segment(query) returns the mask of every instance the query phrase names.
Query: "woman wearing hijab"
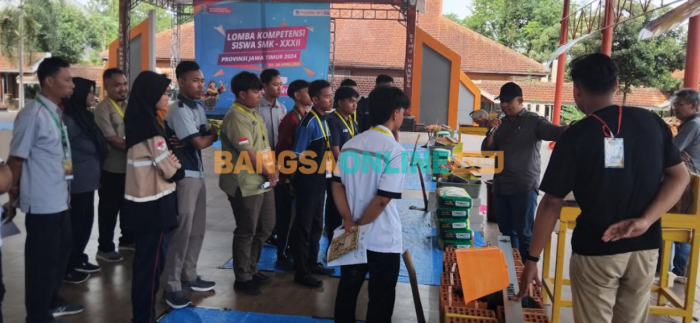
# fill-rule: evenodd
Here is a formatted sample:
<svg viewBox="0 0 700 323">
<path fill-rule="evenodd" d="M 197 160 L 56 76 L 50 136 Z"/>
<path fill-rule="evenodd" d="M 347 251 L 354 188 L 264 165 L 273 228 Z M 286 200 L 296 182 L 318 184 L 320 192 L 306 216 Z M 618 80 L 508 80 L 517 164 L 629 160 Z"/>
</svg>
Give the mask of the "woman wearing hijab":
<svg viewBox="0 0 700 323">
<path fill-rule="evenodd" d="M 134 82 L 124 118 L 125 126 L 127 157 L 124 215 L 124 227 L 135 235 L 135 251 L 132 280 L 132 297 L 133 323 L 156 323 L 155 303 L 156 294 L 159 289 L 159 278 L 163 269 L 171 232 L 178 225 L 177 218 L 176 182 L 183 174 L 180 163 L 168 147 L 163 126 L 158 122 L 157 111 L 168 108 L 170 80 L 163 75 L 148 71 L 143 71 Z"/>
<path fill-rule="evenodd" d="M 64 122 L 67 127 L 74 173 L 74 178 L 71 183 L 71 218 L 73 243 L 67 271 L 64 277 L 65 282 L 77 284 L 84 282 L 90 277 L 90 273 L 99 271 L 100 267 L 88 262 L 88 257 L 84 252 L 91 234 L 94 218 L 94 201 L 95 191 L 99 188 L 101 164 L 106 155 L 106 143 L 102 134 L 95 123 L 93 114 L 87 109 L 94 104 L 95 82 L 77 76 L 73 81 L 75 88 L 71 98 L 63 102 L 64 110 Z"/>
</svg>

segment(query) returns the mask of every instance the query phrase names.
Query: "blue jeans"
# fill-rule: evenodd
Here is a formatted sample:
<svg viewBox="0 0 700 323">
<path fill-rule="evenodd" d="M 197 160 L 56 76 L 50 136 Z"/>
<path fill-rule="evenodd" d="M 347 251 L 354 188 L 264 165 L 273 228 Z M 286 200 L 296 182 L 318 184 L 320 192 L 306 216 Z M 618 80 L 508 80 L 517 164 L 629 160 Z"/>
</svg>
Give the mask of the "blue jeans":
<svg viewBox="0 0 700 323">
<path fill-rule="evenodd" d="M 688 258 L 690 250 L 690 244 L 686 243 L 674 243 L 674 247 L 673 266 L 672 272 L 678 276 L 685 277 L 687 264 L 688 262 Z"/>
<path fill-rule="evenodd" d="M 518 249 L 523 257 L 527 255 L 529 249 L 537 202 L 538 193 L 533 191 L 528 193 L 516 195 L 507 195 L 495 194 L 497 220 L 501 234 L 511 237 L 512 247 Z"/>
</svg>

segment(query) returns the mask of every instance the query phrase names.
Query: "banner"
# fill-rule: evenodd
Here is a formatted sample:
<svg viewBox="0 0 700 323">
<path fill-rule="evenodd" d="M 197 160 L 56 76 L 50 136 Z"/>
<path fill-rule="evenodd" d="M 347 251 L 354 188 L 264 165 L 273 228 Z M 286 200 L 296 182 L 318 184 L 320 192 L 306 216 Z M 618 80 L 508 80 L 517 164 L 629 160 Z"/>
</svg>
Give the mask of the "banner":
<svg viewBox="0 0 700 323">
<path fill-rule="evenodd" d="M 328 78 L 330 46 L 330 3 L 297 3 L 241 2 L 194 0 L 195 37 L 195 57 L 201 68 L 205 78 L 205 90 L 202 98 L 208 115 L 225 115 L 235 99 L 229 88 L 231 78 L 241 71 L 247 71 L 257 74 L 268 68 L 278 69 L 282 75 L 283 91 L 280 101 L 290 110 L 293 106 L 293 100 L 286 95 L 287 86 L 294 80 L 301 79 L 309 81 Z"/>
</svg>

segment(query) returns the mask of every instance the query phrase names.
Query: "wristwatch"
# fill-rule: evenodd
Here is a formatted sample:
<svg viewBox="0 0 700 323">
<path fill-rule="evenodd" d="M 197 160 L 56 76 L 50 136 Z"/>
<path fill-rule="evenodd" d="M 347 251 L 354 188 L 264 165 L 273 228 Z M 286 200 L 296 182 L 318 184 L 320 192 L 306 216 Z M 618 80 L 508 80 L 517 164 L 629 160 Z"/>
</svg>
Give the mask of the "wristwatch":
<svg viewBox="0 0 700 323">
<path fill-rule="evenodd" d="M 528 254 L 528 255 L 525 256 L 525 260 L 528 261 L 534 262 L 535 263 L 539 262 L 540 258 L 541 257 L 535 257 Z"/>
</svg>

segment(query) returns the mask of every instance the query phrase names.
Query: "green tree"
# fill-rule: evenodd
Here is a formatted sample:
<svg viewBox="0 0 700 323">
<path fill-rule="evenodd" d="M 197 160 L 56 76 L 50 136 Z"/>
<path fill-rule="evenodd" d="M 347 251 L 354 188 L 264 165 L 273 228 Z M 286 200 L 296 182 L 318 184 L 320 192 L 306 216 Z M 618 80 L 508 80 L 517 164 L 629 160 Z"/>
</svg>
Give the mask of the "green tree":
<svg viewBox="0 0 700 323">
<path fill-rule="evenodd" d="M 11 59 L 18 59 L 19 47 L 19 38 L 20 18 L 23 22 L 22 31 L 24 52 L 25 56 L 30 56 L 40 50 L 37 44 L 40 39 L 45 39 L 47 44 L 54 44 L 57 34 L 55 29 L 50 29 L 46 30 L 43 26 L 56 26 L 57 20 L 53 14 L 54 8 L 53 1 L 49 0 L 25 0 L 24 5 L 24 14 L 20 8 L 13 6 L 7 6 L 0 10 L 0 54 Z"/>
<path fill-rule="evenodd" d="M 55 14 L 57 21 L 57 25 L 42 25 L 39 39 L 37 45 L 41 51 L 49 52 L 53 55 L 62 57 L 72 63 L 79 63 L 84 61 L 87 53 L 90 48 L 97 48 L 101 45 L 99 35 L 85 13 L 77 6 L 67 2 L 56 4 Z M 50 39 L 44 36 L 52 33 L 57 33 Z"/>
<path fill-rule="evenodd" d="M 91 16 L 90 20 L 93 25 L 97 27 L 97 32 L 101 39 L 101 45 L 100 50 L 105 50 L 110 43 L 118 38 L 119 16 L 118 17 L 119 0 L 89 0 L 87 8 Z M 148 18 L 148 12 L 154 8 L 156 11 L 156 33 L 171 28 L 171 14 L 164 9 L 155 7 L 149 4 L 141 2 L 138 6 L 131 11 L 130 27 L 133 28 Z"/>
<path fill-rule="evenodd" d="M 623 95 L 623 104 L 626 103 L 627 95 L 632 92 L 633 87 L 646 87 L 657 88 L 665 91 L 672 90 L 677 87 L 678 81 L 671 76 L 672 72 L 683 68 L 685 57 L 686 31 L 682 28 L 678 28 L 666 34 L 642 41 L 638 41 L 638 34 L 646 23 L 664 12 L 660 12 L 656 15 L 651 15 L 625 21 L 624 23 L 615 26 L 611 58 L 617 63 L 620 84 L 619 90 Z M 602 36 L 600 32 L 575 45 L 570 51 L 568 57 L 573 58 L 587 54 L 601 51 Z"/>
<path fill-rule="evenodd" d="M 472 14 L 461 20 L 455 16 L 448 17 L 506 46 L 519 51 L 539 61 L 546 60 L 546 55 L 552 53 L 558 45 L 559 22 L 561 18 L 562 4 L 560 0 L 474 0 L 470 8 Z"/>
<path fill-rule="evenodd" d="M 574 106 L 562 106 L 561 111 L 561 117 L 564 124 L 567 124 L 572 122 L 575 121 L 583 119 L 586 115 L 583 113 Z"/>
</svg>

